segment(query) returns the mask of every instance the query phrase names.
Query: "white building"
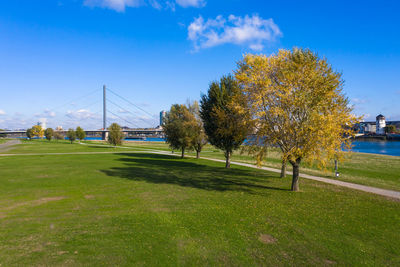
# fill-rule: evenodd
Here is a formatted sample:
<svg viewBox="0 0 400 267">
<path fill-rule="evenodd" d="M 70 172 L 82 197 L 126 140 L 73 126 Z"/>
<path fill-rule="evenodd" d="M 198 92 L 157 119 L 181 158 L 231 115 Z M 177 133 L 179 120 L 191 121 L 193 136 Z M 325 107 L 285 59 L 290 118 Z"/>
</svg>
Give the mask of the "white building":
<svg viewBox="0 0 400 267">
<path fill-rule="evenodd" d="M 386 124 L 385 117 L 383 115 L 379 114 L 376 118 L 376 134 L 383 134 L 381 135 L 385 134 L 385 130 Z"/>
<path fill-rule="evenodd" d="M 46 121 L 39 121 L 37 124 L 37 125 L 42 127 L 42 129 L 46 129 Z"/>
</svg>

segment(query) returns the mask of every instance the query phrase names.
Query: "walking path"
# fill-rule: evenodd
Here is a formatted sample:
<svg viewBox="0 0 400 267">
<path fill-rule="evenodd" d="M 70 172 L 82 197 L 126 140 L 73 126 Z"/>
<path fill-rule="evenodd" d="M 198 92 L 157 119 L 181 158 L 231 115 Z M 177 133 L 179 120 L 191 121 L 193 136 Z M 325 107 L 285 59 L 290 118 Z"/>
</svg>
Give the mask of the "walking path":
<svg viewBox="0 0 400 267">
<path fill-rule="evenodd" d="M 2 144 L 0 144 L 0 152 L 4 152 L 10 150 L 12 147 L 13 146 L 21 143 L 20 140 L 11 140 L 9 141 L 8 141 Z"/>
<path fill-rule="evenodd" d="M 383 196 L 398 199 L 400 200 L 400 192 L 398 191 L 384 189 L 362 185 L 326 178 L 305 174 L 300 174 L 300 177 L 334 185 L 346 187 L 352 189 L 358 190 Z M 45 155 L 79 155 L 102 154 L 117 154 L 140 153 L 146 153 L 181 156 L 177 154 L 172 154 L 171 152 L 158 150 L 148 150 L 120 151 L 91 152 L 76 152 L 54 153 L 36 153 L 14 154 L 0 154 L 0 156 L 22 156 Z M 258 167 L 252 164 L 245 163 L 239 162 L 231 162 L 231 164 L 252 168 L 260 169 L 276 173 L 280 173 L 280 170 L 268 167 Z M 14 140 L 0 145 L 0 153 L 11 148 L 11 146 L 18 144 L 20 140 Z M 210 158 L 201 157 L 201 159 L 225 163 L 225 160 Z M 114 147 L 112 146 L 102 145 L 108 147 Z M 124 148 L 133 148 L 131 147 L 121 147 Z M 91 145 L 89 144 L 83 144 L 86 145 Z"/>
<path fill-rule="evenodd" d="M 384 189 L 373 187 L 357 184 L 342 181 L 326 178 L 305 174 L 299 174 L 300 177 L 321 182 L 349 188 L 362 191 L 380 195 L 382 196 L 394 198 L 400 200 L 400 192 L 398 191 Z M 230 162 L 233 164 L 253 168 L 258 168 L 257 166 L 250 164 L 238 162 Z M 260 169 L 276 173 L 280 173 L 281 171 L 277 169 L 266 167 L 261 167 Z M 220 162 L 225 162 L 225 160 L 214 159 L 210 158 L 202 158 L 205 159 Z"/>
<path fill-rule="evenodd" d="M 300 177 L 325 183 L 346 187 L 352 189 L 358 190 L 383 196 L 398 199 L 400 200 L 400 192 L 398 191 L 384 189 L 368 186 L 357 184 L 342 181 L 326 178 L 305 174 L 300 173 L 299 175 Z M 252 164 L 245 163 L 239 162 L 231 162 L 231 164 L 253 168 L 260 169 L 272 172 L 279 173 L 281 172 L 281 170 L 268 167 L 258 167 Z M 225 160 L 211 158 L 201 157 L 199 158 L 212 161 L 225 163 Z M 180 155 L 170 153 L 166 152 L 157 151 L 152 153 L 180 156 Z"/>
</svg>

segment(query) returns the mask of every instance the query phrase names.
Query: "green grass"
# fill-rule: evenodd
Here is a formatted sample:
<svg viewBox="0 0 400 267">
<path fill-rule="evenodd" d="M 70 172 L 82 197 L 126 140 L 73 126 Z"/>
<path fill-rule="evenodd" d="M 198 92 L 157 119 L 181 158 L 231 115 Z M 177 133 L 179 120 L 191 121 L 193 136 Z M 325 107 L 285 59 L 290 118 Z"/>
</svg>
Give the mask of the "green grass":
<svg viewBox="0 0 400 267">
<path fill-rule="evenodd" d="M 0 144 L 7 142 L 7 141 L 11 139 L 4 138 L 0 138 Z"/>
<path fill-rule="evenodd" d="M 126 154 L 56 155 L 0 157 L 0 266 L 58 266 L 173 265 L 238 265 L 242 266 L 261 265 L 281 266 L 286 265 L 341 265 L 400 266 L 400 202 L 370 194 L 307 180 L 301 179 L 301 193 L 290 192 L 290 178 L 281 179 L 275 174 L 259 170 L 235 166 L 231 169 L 225 169 L 223 164 L 205 160 L 187 159 L 182 160 L 176 157 L 141 153 Z M 61 144 L 37 143 L 37 149 L 45 151 L 58 146 L 58 153 L 68 146 Z"/>
<path fill-rule="evenodd" d="M 13 147 L 15 148 L 6 152 L 9 153 L 17 154 L 34 153 L 62 153 L 85 152 L 105 152 L 120 151 L 135 150 L 135 148 L 129 149 L 125 149 L 118 147 L 110 147 L 106 144 L 98 142 L 97 143 L 91 142 L 83 142 L 84 144 L 80 144 L 77 140 L 72 144 L 66 140 L 61 140 L 57 141 L 53 140 L 52 141 L 42 140 L 21 140 L 23 144 Z M 85 144 L 91 144 L 89 146 Z"/>
<path fill-rule="evenodd" d="M 344 162 L 339 164 L 340 178 L 334 177 L 334 170 L 333 161 L 326 171 L 320 170 L 314 166 L 307 166 L 304 162 L 301 168 L 301 172 L 344 181 L 387 189 L 400 191 L 400 157 L 374 154 L 358 153 L 350 153 Z M 156 149 L 170 151 L 167 144 L 159 142 L 126 142 L 124 146 L 131 146 L 137 148 Z M 266 160 L 263 165 L 266 166 L 280 169 L 281 165 L 280 157 L 280 153 L 276 150 L 269 153 Z M 200 156 L 205 157 L 221 159 L 225 159 L 223 153 L 219 150 L 207 144 Z M 237 150 L 233 155 L 232 160 L 236 161 L 256 164 L 254 159 L 246 154 L 241 154 Z M 291 171 L 290 164 L 288 164 L 288 175 Z M 196 155 L 192 152 L 189 152 L 188 155 Z"/>
</svg>

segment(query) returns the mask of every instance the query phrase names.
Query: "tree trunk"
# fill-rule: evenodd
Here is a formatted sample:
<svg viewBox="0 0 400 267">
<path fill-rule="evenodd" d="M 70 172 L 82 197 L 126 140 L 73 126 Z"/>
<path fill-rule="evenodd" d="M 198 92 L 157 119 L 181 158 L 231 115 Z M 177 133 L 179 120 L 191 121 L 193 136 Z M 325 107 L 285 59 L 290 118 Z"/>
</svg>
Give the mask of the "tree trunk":
<svg viewBox="0 0 400 267">
<path fill-rule="evenodd" d="M 182 147 L 182 152 L 181 157 L 183 160 L 184 156 L 185 148 Z"/>
<path fill-rule="evenodd" d="M 286 160 L 284 160 L 282 161 L 281 172 L 280 177 L 282 178 L 286 177 L 286 168 L 287 164 Z"/>
<path fill-rule="evenodd" d="M 225 168 L 226 166 L 226 168 L 230 168 L 230 160 L 231 152 L 225 152 L 226 164 Z"/>
<path fill-rule="evenodd" d="M 200 152 L 198 149 L 196 152 L 196 158 L 199 159 L 200 157 Z"/>
<path fill-rule="evenodd" d="M 301 160 L 300 158 L 298 159 L 295 160 L 297 161 L 292 161 L 290 162 L 293 168 L 293 173 L 291 189 L 293 191 L 299 191 L 299 168 Z"/>
</svg>

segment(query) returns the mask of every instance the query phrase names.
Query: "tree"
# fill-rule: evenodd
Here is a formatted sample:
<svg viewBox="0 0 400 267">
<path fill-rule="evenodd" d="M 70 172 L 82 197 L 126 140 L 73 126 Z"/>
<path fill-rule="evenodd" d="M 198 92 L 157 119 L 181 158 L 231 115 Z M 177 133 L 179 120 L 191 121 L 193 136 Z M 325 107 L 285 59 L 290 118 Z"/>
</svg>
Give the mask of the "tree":
<svg viewBox="0 0 400 267">
<path fill-rule="evenodd" d="M 77 138 L 81 141 L 86 137 L 86 134 L 84 130 L 79 126 L 76 128 L 76 134 Z"/>
<path fill-rule="evenodd" d="M 34 137 L 33 131 L 32 128 L 28 128 L 26 132 L 26 136 L 30 139 L 33 137 Z"/>
<path fill-rule="evenodd" d="M 385 133 L 387 134 L 390 133 L 395 133 L 396 131 L 397 130 L 395 125 L 388 125 L 383 129 L 385 129 Z"/>
<path fill-rule="evenodd" d="M 76 131 L 75 133 L 74 129 L 70 128 L 69 129 L 66 134 L 67 137 L 71 143 L 72 144 L 76 139 Z"/>
<path fill-rule="evenodd" d="M 35 125 L 31 128 L 32 130 L 33 137 L 34 136 L 36 136 L 40 138 L 43 138 L 44 134 L 44 131 L 40 125 Z"/>
<path fill-rule="evenodd" d="M 121 132 L 121 127 L 116 123 L 112 123 L 108 129 L 109 131 L 109 135 L 107 141 L 111 144 L 115 146 L 117 145 L 121 145 L 124 137 L 123 134 L 122 130 Z"/>
<path fill-rule="evenodd" d="M 233 106 L 234 99 L 240 94 L 240 90 L 236 81 L 231 75 L 221 77 L 219 82 L 215 81 L 210 84 L 207 95 L 202 95 L 201 102 L 200 115 L 203 121 L 205 131 L 211 144 L 224 151 L 226 162 L 226 168 L 230 168 L 230 159 L 233 151 L 239 148 L 247 136 L 249 131 L 246 122 L 246 117 L 237 108 Z"/>
<path fill-rule="evenodd" d="M 192 121 L 188 122 L 188 124 L 191 129 L 191 142 L 190 146 L 196 151 L 196 158 L 200 158 L 200 153 L 203 147 L 207 144 L 208 140 L 207 141 L 207 136 L 204 129 L 203 123 L 200 116 L 200 112 L 199 105 L 197 101 L 192 102 L 194 103 L 188 103 L 188 108 L 190 112 L 193 116 L 191 117 Z"/>
<path fill-rule="evenodd" d="M 166 137 L 166 141 L 172 149 L 182 150 L 181 158 L 184 158 L 184 154 L 186 149 L 191 147 L 193 143 L 194 121 L 195 119 L 193 115 L 185 105 L 179 104 L 175 104 L 171 106 L 171 110 L 166 113 L 163 123 L 163 129 Z"/>
<path fill-rule="evenodd" d="M 51 140 L 54 135 L 54 130 L 51 128 L 47 128 L 44 133 L 45 136 L 48 141 L 52 141 Z"/>
<path fill-rule="evenodd" d="M 64 137 L 59 131 L 55 131 L 53 135 L 54 137 L 57 141 L 60 140 L 64 139 Z"/>
<path fill-rule="evenodd" d="M 347 99 L 342 91 L 343 81 L 340 73 L 335 72 L 325 59 L 320 58 L 310 50 L 296 48 L 291 51 L 281 50 L 275 55 L 268 56 L 247 54 L 238 65 L 236 76 L 242 91 L 241 96 L 248 102 L 247 110 L 256 127 L 255 133 L 259 140 L 265 145 L 273 144 L 279 146 L 282 152 L 282 160 L 290 163 L 293 168 L 292 191 L 299 191 L 299 168 L 302 161 L 317 162 L 319 167 L 324 167 L 334 158 L 339 159 L 343 157 L 342 145 L 350 146 L 349 136 L 355 133 L 350 128 L 358 120 L 351 113 L 352 109 Z"/>
</svg>

